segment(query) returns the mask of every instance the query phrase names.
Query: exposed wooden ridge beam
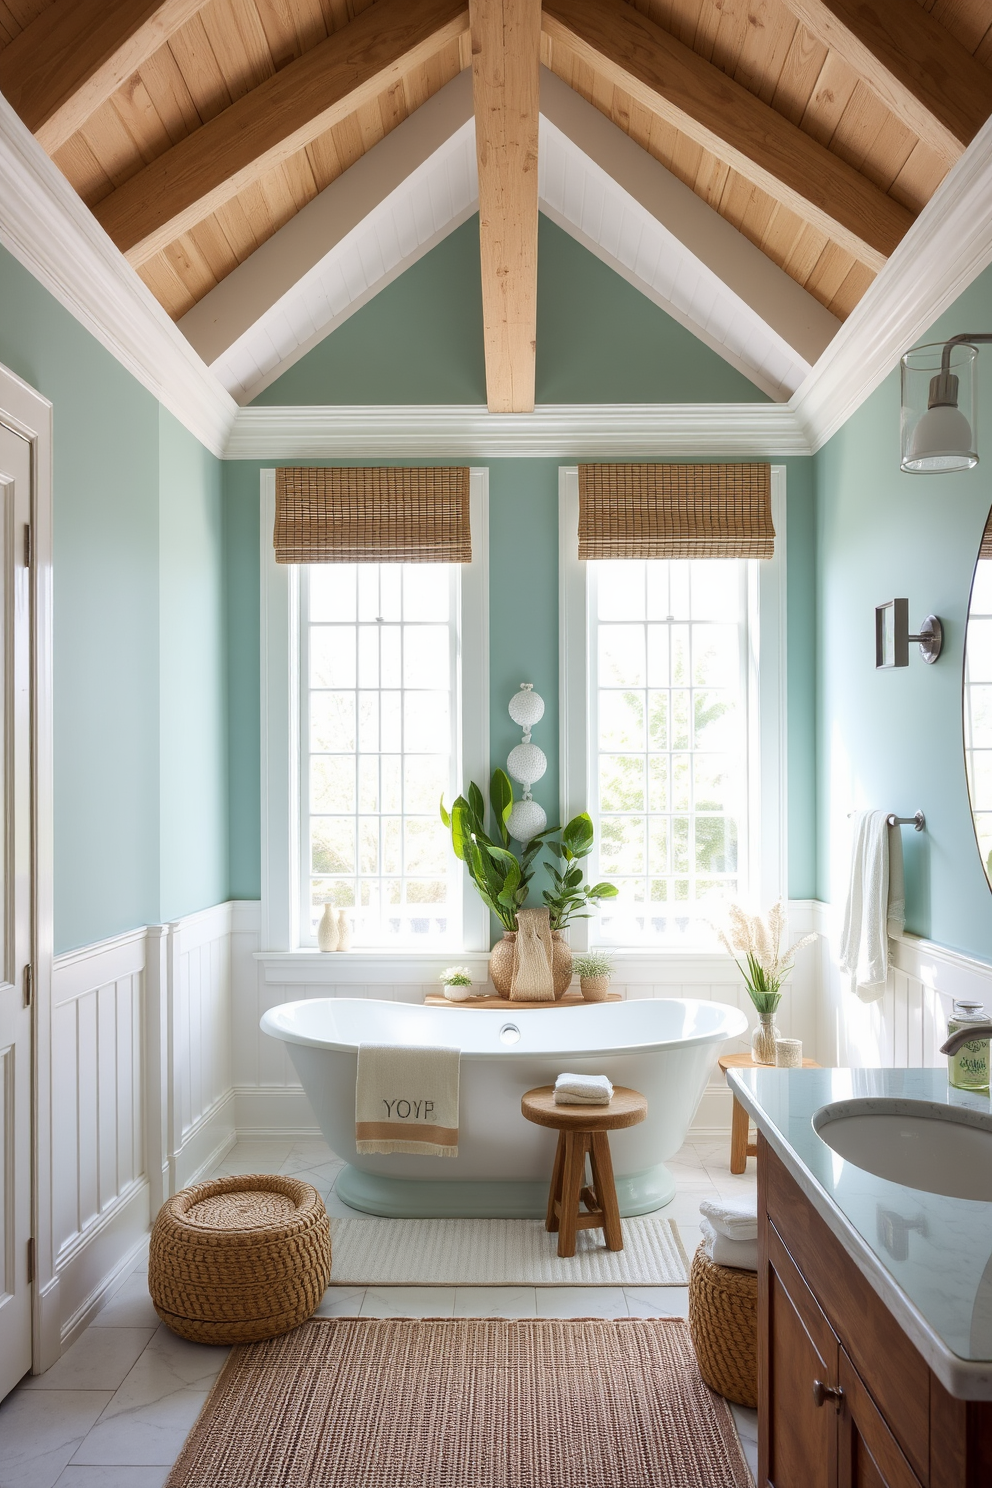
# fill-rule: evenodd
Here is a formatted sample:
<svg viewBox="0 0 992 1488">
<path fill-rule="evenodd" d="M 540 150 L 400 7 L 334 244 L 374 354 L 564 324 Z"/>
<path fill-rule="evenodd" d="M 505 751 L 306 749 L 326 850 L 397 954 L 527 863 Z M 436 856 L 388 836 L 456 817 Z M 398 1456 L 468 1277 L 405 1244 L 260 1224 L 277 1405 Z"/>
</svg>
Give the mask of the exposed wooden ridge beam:
<svg viewBox="0 0 992 1488">
<path fill-rule="evenodd" d="M 541 16 L 540 0 L 470 0 L 473 86 L 478 170 L 483 315 L 488 409 L 495 413 L 526 413 L 534 410 L 537 300 L 538 170 Z"/>
<path fill-rule="evenodd" d="M 275 74 L 133 176 L 95 206 L 94 215 L 134 266 L 142 264 L 265 173 L 399 81 L 405 72 L 432 59 L 443 47 L 469 30 L 466 0 L 380 0 L 350 23 Z"/>
<path fill-rule="evenodd" d="M 629 93 L 640 104 L 680 130 L 877 272 L 913 223 L 913 215 L 851 167 L 750 92 L 621 0 L 544 0 L 543 27 L 552 44 L 561 43 L 602 78 Z"/>
<path fill-rule="evenodd" d="M 926 9 L 905 0 L 785 0 L 788 7 L 812 34 L 843 57 L 877 95 L 925 143 L 953 164 L 992 113 L 992 76 Z"/>
<path fill-rule="evenodd" d="M 0 52 L 0 90 L 49 154 L 54 153 L 168 38 L 204 7 L 206 0 L 55 0 Z"/>
</svg>

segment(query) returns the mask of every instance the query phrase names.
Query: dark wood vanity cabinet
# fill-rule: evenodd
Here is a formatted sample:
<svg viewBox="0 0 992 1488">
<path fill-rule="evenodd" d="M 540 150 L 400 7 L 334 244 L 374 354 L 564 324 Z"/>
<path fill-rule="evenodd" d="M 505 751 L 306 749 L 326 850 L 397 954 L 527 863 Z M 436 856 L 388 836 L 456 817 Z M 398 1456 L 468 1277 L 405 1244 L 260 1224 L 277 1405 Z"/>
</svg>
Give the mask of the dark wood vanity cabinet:
<svg viewBox="0 0 992 1488">
<path fill-rule="evenodd" d="M 951 1398 L 768 1145 L 759 1136 L 759 1488 L 992 1488 L 992 1404 Z"/>
</svg>

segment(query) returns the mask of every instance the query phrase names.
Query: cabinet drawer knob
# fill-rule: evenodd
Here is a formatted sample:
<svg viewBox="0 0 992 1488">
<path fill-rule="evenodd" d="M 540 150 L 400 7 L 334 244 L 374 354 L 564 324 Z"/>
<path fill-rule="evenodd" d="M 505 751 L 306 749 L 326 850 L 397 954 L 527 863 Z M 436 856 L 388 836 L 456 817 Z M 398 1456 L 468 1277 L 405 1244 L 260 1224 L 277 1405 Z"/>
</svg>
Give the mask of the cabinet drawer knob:
<svg viewBox="0 0 992 1488">
<path fill-rule="evenodd" d="M 835 1403 L 835 1409 L 839 1411 L 844 1394 L 842 1388 L 825 1384 L 820 1380 L 814 1380 L 812 1388 L 813 1399 L 816 1407 L 822 1407 L 829 1398 Z"/>
</svg>

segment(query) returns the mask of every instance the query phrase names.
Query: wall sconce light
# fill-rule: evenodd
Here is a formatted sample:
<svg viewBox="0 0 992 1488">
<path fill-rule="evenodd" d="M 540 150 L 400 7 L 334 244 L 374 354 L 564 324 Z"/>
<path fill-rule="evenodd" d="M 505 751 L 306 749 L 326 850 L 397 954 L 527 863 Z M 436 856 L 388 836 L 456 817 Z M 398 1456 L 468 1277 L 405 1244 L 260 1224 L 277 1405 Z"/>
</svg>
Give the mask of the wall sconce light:
<svg viewBox="0 0 992 1488">
<path fill-rule="evenodd" d="M 938 473 L 969 469 L 978 464 L 976 399 L 977 345 L 992 341 L 992 333 L 958 334 L 945 342 L 911 348 L 901 359 L 901 470 L 911 473 Z"/>
<path fill-rule="evenodd" d="M 909 634 L 909 614 L 908 599 L 897 598 L 875 607 L 875 630 L 876 670 L 909 666 L 909 642 L 918 642 L 922 659 L 932 665 L 941 654 L 943 638 L 942 622 L 934 615 L 927 615 L 919 634 Z"/>
</svg>

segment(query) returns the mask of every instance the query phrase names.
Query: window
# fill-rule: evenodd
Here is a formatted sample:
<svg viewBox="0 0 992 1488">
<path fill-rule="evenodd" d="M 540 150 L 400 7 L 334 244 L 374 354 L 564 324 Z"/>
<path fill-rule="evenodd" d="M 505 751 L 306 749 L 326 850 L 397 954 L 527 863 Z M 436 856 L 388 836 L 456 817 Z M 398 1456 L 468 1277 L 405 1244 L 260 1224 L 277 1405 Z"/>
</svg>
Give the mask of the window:
<svg viewBox="0 0 992 1488">
<path fill-rule="evenodd" d="M 772 497 L 777 553 L 773 559 L 577 560 L 578 471 L 561 471 L 562 770 L 565 814 L 588 808 L 596 827 L 596 844 L 589 874 L 616 883 L 620 893 L 570 939 L 618 947 L 676 949 L 712 944 L 709 920 L 720 920 L 726 900 L 752 898 L 765 907 L 784 892 L 784 570 L 785 518 L 783 469 L 772 466 Z"/>
<path fill-rule="evenodd" d="M 324 899 L 349 911 L 353 948 L 402 955 L 488 950 L 488 915 L 477 896 L 463 893 L 463 870 L 453 853 L 437 811 L 442 790 L 449 801 L 466 779 L 488 780 L 488 530 L 486 469 L 470 471 L 471 563 L 313 564 L 276 563 L 272 547 L 276 500 L 274 470 L 261 471 L 262 635 L 262 855 L 261 946 L 268 952 L 292 952 L 313 946 Z"/>
<path fill-rule="evenodd" d="M 459 730 L 459 566 L 455 564 L 318 564 L 301 569 L 301 654 L 304 757 L 301 778 L 310 783 L 302 827 L 304 905 L 301 920 L 313 940 L 324 902 L 349 909 L 355 945 L 402 946 L 460 943 L 461 873 L 437 810 L 442 793 L 449 802 L 460 789 Z"/>
<path fill-rule="evenodd" d="M 985 556 L 986 542 L 985 537 L 976 567 L 967 622 L 963 700 L 966 771 L 973 818 L 980 855 L 987 875 L 992 883 L 992 561 Z"/>
</svg>

